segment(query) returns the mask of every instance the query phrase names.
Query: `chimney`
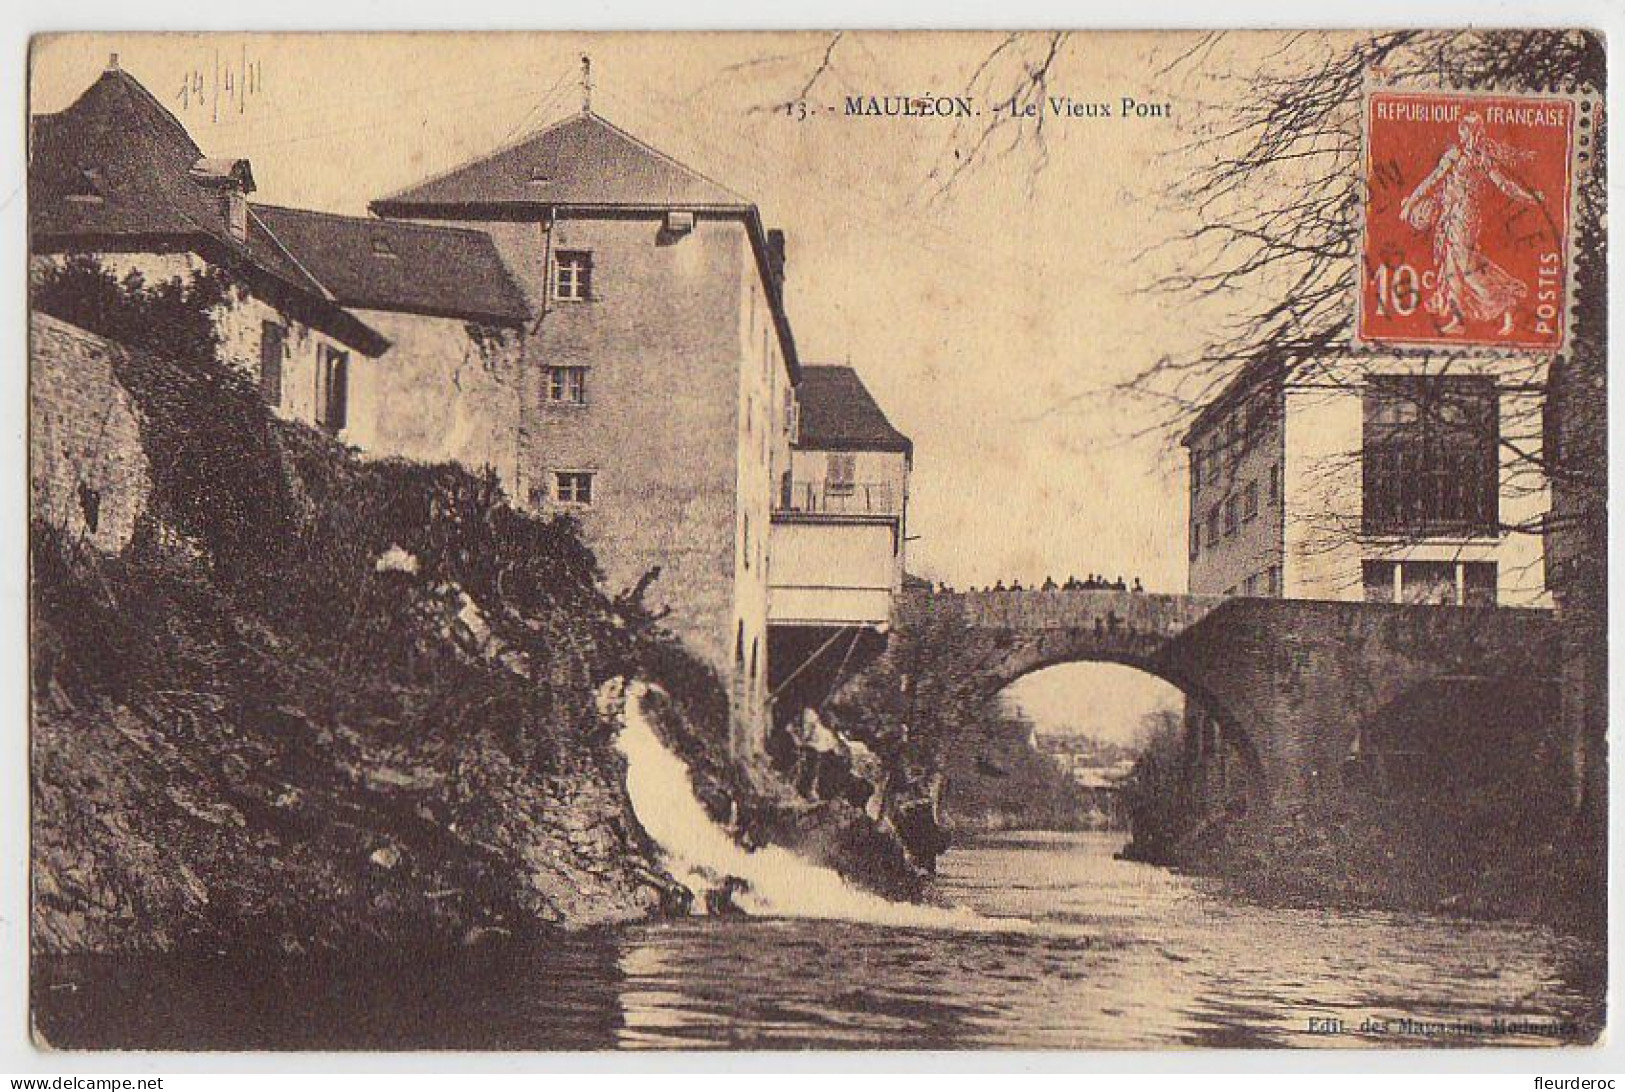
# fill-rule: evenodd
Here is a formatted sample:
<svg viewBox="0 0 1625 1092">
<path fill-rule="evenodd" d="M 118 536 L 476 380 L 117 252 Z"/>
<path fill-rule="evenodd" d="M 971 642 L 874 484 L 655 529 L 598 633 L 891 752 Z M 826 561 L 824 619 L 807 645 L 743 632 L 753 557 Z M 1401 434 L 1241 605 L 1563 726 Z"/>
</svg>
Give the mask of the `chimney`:
<svg viewBox="0 0 1625 1092">
<path fill-rule="evenodd" d="M 255 185 L 247 159 L 205 158 L 196 161 L 189 174 L 197 184 L 216 193 L 220 204 L 221 215 L 232 238 L 240 243 L 246 240 L 248 215 L 247 195 L 255 190 Z"/>
<path fill-rule="evenodd" d="M 112 73 L 120 71 L 119 55 L 116 51 L 110 54 L 108 63 L 106 68 L 106 72 Z"/>
<path fill-rule="evenodd" d="M 231 237 L 239 242 L 245 242 L 247 231 L 247 195 L 241 185 L 228 185 L 223 192 L 223 211 Z"/>
<path fill-rule="evenodd" d="M 766 234 L 768 268 L 775 289 L 781 289 L 785 279 L 786 249 L 786 239 L 784 231 L 780 229 L 769 229 Z"/>
</svg>

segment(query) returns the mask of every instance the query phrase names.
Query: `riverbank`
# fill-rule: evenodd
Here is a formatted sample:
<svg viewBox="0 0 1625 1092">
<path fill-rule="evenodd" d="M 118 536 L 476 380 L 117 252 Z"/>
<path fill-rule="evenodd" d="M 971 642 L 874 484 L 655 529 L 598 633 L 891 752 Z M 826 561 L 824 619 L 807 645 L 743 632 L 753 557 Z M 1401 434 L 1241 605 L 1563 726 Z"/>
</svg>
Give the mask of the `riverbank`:
<svg viewBox="0 0 1625 1092">
<path fill-rule="evenodd" d="M 1211 824 L 1150 852 L 1134 839 L 1124 848 L 1125 859 L 1201 877 L 1252 903 L 1284 908 L 1423 913 L 1466 920 L 1527 922 L 1552 928 L 1567 935 L 1601 941 L 1607 933 L 1605 881 L 1588 854 L 1565 850 L 1564 840 L 1550 830 L 1518 842 L 1489 828 L 1456 827 L 1451 837 L 1425 835 L 1440 828 L 1398 806 L 1390 811 L 1373 809 L 1362 821 L 1304 826 L 1282 823 L 1263 829 L 1237 822 Z M 1487 844 L 1502 848 L 1487 856 Z"/>
<path fill-rule="evenodd" d="M 1433 915 L 1300 909 L 1254 905 L 1205 880 L 1112 858 L 1121 836 L 1012 833 L 969 840 L 944 854 L 929 896 L 990 921 L 1021 919 L 1021 929 L 913 929 L 864 917 L 688 918 L 554 934 L 542 942 L 501 939 L 473 948 L 392 948 L 376 945 L 273 961 L 175 955 L 43 959 L 34 986 L 37 1020 L 48 1041 L 60 1047 L 419 1049 L 1078 1049 L 1082 1048 L 1543 1046 L 1594 1039 L 1602 1021 L 1602 981 L 1588 977 L 1602 949 L 1528 925 L 1458 921 Z M 1455 1031 L 1402 1030 L 1399 1020 L 1450 1022 Z M 1342 1019 L 1337 1032 L 1315 1031 L 1310 1020 Z M 1390 1021 L 1386 1033 L 1361 1029 L 1367 1017 Z"/>
<path fill-rule="evenodd" d="M 118 555 L 101 554 L 36 523 L 34 534 L 33 945 L 40 952 L 245 948 L 298 952 L 389 938 L 442 943 L 643 919 L 682 910 L 686 894 L 663 873 L 625 798 L 622 767 L 593 699 L 598 683 L 636 660 L 637 635 L 592 586 L 593 564 L 567 523 L 526 520 L 505 506 L 488 482 L 454 469 L 358 463 L 327 439 L 255 416 L 244 393 L 216 407 L 264 449 L 232 466 L 234 453 L 177 439 L 157 407 L 144 414 L 155 467 L 194 459 L 227 491 L 245 474 L 277 473 L 269 505 L 251 514 L 257 534 L 214 516 L 197 520 L 189 483 L 159 482 L 134 543 Z M 131 386 L 148 394 L 179 378 L 179 367 L 152 361 Z"/>
</svg>

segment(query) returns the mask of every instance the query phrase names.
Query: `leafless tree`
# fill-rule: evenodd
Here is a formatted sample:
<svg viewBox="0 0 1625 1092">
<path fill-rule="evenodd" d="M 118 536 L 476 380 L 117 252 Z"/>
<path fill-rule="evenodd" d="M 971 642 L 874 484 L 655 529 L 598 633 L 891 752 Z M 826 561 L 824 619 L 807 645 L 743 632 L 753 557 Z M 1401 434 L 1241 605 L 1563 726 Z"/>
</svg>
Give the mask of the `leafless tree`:
<svg viewBox="0 0 1625 1092">
<path fill-rule="evenodd" d="M 1170 195 L 1197 215 L 1197 225 L 1170 243 L 1185 255 L 1177 273 L 1158 277 L 1149 291 L 1229 301 L 1234 320 L 1189 359 L 1161 359 L 1124 382 L 1123 389 L 1173 409 L 1164 425 L 1178 430 L 1235 377 L 1252 370 L 1268 382 L 1290 373 L 1333 387 L 1357 382 L 1348 352 L 1359 263 L 1359 210 L 1363 198 L 1359 109 L 1367 79 L 1374 75 L 1399 84 L 1521 91 L 1604 91 L 1606 52 L 1595 33 L 1557 30 L 1433 31 L 1381 33 L 1355 40 L 1329 35 L 1296 35 L 1264 61 L 1229 114 L 1194 143 L 1203 167 Z M 1577 817 L 1599 831 L 1605 809 L 1607 468 L 1606 429 L 1606 121 L 1599 105 L 1590 112 L 1574 210 L 1574 300 L 1567 353 L 1550 360 L 1531 359 L 1528 375 L 1502 378 L 1538 389 L 1529 421 L 1503 421 L 1501 433 L 1512 463 L 1551 485 L 1551 505 L 1535 525 L 1503 529 L 1546 532 L 1546 576 L 1562 610 L 1563 719 L 1573 742 Z M 1446 371 L 1464 358 L 1448 351 L 1424 355 L 1430 370 Z M 1173 66 L 1203 65 L 1215 45 L 1206 39 Z M 1359 534 L 1351 525 L 1330 536 Z"/>
</svg>

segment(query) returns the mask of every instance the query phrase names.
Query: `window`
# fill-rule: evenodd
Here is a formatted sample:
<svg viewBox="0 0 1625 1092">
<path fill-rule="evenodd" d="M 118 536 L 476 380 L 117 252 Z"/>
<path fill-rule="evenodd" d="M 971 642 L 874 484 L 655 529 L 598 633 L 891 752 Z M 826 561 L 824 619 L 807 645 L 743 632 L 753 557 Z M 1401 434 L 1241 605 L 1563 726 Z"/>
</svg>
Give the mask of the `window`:
<svg viewBox="0 0 1625 1092">
<path fill-rule="evenodd" d="M 1269 567 L 1266 573 L 1267 583 L 1267 595 L 1274 597 L 1280 597 L 1283 593 L 1282 570 L 1280 565 Z"/>
<path fill-rule="evenodd" d="M 743 567 L 748 571 L 751 566 L 752 553 L 751 548 L 750 517 L 747 512 L 743 517 L 742 548 Z"/>
<path fill-rule="evenodd" d="M 554 494 L 555 501 L 565 504 L 591 505 L 593 501 L 594 476 L 593 472 L 577 471 L 559 471 L 554 474 L 555 489 Z"/>
<path fill-rule="evenodd" d="M 1216 505 L 1208 511 L 1207 522 L 1207 539 L 1210 549 L 1217 545 L 1220 537 L 1220 525 L 1221 513 L 1220 506 Z"/>
<path fill-rule="evenodd" d="M 561 250 L 555 254 L 553 272 L 553 298 L 557 300 L 584 301 L 592 298 L 592 256 L 590 252 Z"/>
<path fill-rule="evenodd" d="M 1226 538 L 1233 537 L 1237 533 L 1239 526 L 1238 499 L 1234 494 L 1224 501 L 1224 514 L 1225 534 Z"/>
<path fill-rule="evenodd" d="M 1267 425 L 1270 417 L 1270 406 L 1261 397 L 1247 404 L 1245 429 L 1249 442 L 1256 441 Z"/>
<path fill-rule="evenodd" d="M 1389 561 L 1366 560 L 1362 562 L 1362 580 L 1364 591 L 1364 598 L 1366 602 L 1389 603 L 1394 601 L 1396 580 L 1397 564 Z"/>
<path fill-rule="evenodd" d="M 1390 561 L 1364 561 L 1362 567 L 1366 601 L 1372 602 L 1397 602 L 1426 605 L 1494 606 L 1497 602 L 1497 563 L 1490 561 L 1472 561 L 1466 562 L 1421 560 L 1398 563 Z"/>
<path fill-rule="evenodd" d="M 1243 522 L 1249 522 L 1257 517 L 1259 509 L 1257 481 L 1249 481 L 1244 488 L 1242 506 L 1242 516 Z"/>
<path fill-rule="evenodd" d="M 276 322 L 263 322 L 260 346 L 260 391 L 263 402 L 272 407 L 279 407 L 282 400 L 283 370 L 286 338 L 285 328 Z"/>
<path fill-rule="evenodd" d="M 1456 565 L 1452 562 L 1426 561 L 1407 561 L 1400 566 L 1400 595 L 1403 602 L 1413 604 L 1436 605 L 1452 605 L 1457 602 Z"/>
<path fill-rule="evenodd" d="M 1243 594 L 1249 597 L 1256 596 L 1258 589 L 1258 582 L 1259 578 L 1258 573 L 1247 577 L 1243 584 Z"/>
<path fill-rule="evenodd" d="M 1193 447 L 1191 453 L 1191 487 L 1193 491 L 1200 489 L 1202 483 L 1204 454 L 1201 448 Z"/>
<path fill-rule="evenodd" d="M 558 366 L 548 368 L 548 393 L 547 398 L 548 402 L 581 405 L 586 403 L 586 395 L 585 384 L 587 368 L 579 366 Z"/>
<path fill-rule="evenodd" d="M 1268 469 L 1267 482 L 1267 502 L 1273 506 L 1280 502 L 1280 469 L 1279 464 L 1271 464 Z"/>
<path fill-rule="evenodd" d="M 1498 575 L 1496 562 L 1463 562 L 1463 604 L 1470 606 L 1496 606 L 1498 601 Z"/>
<path fill-rule="evenodd" d="M 1190 557 L 1195 558 L 1200 554 L 1201 544 L 1201 526 L 1199 521 L 1193 520 L 1191 524 L 1190 547 Z"/>
<path fill-rule="evenodd" d="M 856 489 L 856 458 L 854 454 L 831 453 L 827 457 L 826 483 L 828 492 L 835 495 L 851 495 Z"/>
<path fill-rule="evenodd" d="M 1492 380 L 1483 377 L 1373 377 L 1363 401 L 1363 528 L 1369 534 L 1409 535 L 1493 533 L 1497 524 L 1499 492 L 1497 395 Z"/>
<path fill-rule="evenodd" d="M 348 375 L 348 353 L 325 344 L 321 347 L 317 379 L 318 384 L 316 414 L 317 424 L 335 434 L 347 427 Z"/>
</svg>

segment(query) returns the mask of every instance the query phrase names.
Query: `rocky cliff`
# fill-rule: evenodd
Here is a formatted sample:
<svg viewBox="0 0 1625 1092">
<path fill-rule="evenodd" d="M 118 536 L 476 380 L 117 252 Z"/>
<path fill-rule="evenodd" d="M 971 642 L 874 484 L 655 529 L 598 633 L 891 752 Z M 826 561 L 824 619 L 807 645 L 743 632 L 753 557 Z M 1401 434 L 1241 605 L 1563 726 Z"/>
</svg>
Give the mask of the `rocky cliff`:
<svg viewBox="0 0 1625 1092">
<path fill-rule="evenodd" d="M 31 528 L 33 601 L 33 946 L 43 952 L 263 946 L 295 951 L 363 938 L 427 934 L 443 940 L 632 920 L 683 909 L 686 896 L 662 871 L 626 800 L 621 765 L 594 694 L 605 678 L 639 670 L 644 650 L 659 647 L 664 667 L 681 658 L 642 620 L 635 604 L 614 604 L 597 591 L 595 564 L 568 521 L 531 519 L 507 506 L 494 482 L 452 467 L 361 462 L 325 436 L 271 419 L 247 386 L 224 368 L 167 360 L 37 318 L 34 355 L 95 357 L 135 408 L 144 472 L 80 489 L 58 480 Z M 104 512 L 135 513 L 126 541 L 96 534 Z M 50 465 L 59 479 L 96 462 L 68 447 Z M 59 397 L 64 374 L 93 374 L 74 358 L 35 404 Z"/>
</svg>

